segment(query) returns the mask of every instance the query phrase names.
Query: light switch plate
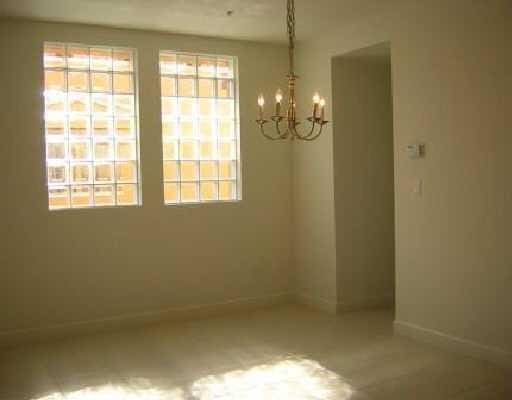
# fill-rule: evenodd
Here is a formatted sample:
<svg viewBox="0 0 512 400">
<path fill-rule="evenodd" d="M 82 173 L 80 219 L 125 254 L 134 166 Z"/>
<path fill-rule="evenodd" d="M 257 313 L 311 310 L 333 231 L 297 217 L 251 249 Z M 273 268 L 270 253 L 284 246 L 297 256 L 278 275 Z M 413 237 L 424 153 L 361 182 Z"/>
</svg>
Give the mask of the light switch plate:
<svg viewBox="0 0 512 400">
<path fill-rule="evenodd" d="M 409 159 L 418 159 L 424 156 L 425 150 L 425 146 L 422 144 L 411 144 L 407 146 L 406 151 L 408 155 Z"/>
</svg>

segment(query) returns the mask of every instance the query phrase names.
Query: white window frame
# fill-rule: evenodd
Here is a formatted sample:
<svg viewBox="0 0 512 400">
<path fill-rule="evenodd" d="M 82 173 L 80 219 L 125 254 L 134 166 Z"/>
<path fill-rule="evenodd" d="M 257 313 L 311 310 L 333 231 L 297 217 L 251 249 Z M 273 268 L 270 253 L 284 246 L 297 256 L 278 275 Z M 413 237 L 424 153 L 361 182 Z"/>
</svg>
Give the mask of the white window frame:
<svg viewBox="0 0 512 400">
<path fill-rule="evenodd" d="M 227 79 L 231 80 L 233 85 L 233 97 L 225 98 L 233 101 L 233 120 L 234 128 L 233 139 L 235 143 L 235 158 L 231 160 L 235 164 L 234 178 L 228 179 L 221 179 L 219 175 L 219 161 L 226 161 L 219 158 L 219 144 L 221 140 L 217 135 L 216 139 L 217 145 L 217 158 L 202 159 L 200 152 L 200 135 L 196 125 L 196 135 L 193 139 L 198 141 L 197 157 L 193 160 L 189 159 L 182 160 L 180 152 L 180 137 L 178 133 L 178 145 L 177 149 L 179 156 L 172 160 L 164 158 L 164 149 L 162 149 L 162 168 L 166 161 L 177 161 L 177 176 L 175 180 L 166 180 L 164 171 L 163 177 L 164 195 L 163 201 L 166 206 L 183 206 L 194 204 L 234 203 L 242 201 L 242 179 L 241 168 L 242 162 L 240 140 L 239 93 L 238 57 L 231 55 L 201 53 L 164 49 L 159 49 L 159 72 L 161 108 L 163 108 L 162 95 L 162 77 L 173 77 L 175 84 L 175 92 L 176 104 L 179 109 L 179 71 L 170 74 L 162 72 L 160 58 L 161 54 L 174 54 L 178 60 L 179 56 L 196 57 L 195 70 L 195 75 L 184 75 L 195 79 L 195 93 L 193 97 L 183 96 L 189 98 L 200 99 L 198 91 L 198 80 L 206 77 L 199 77 L 198 57 L 215 58 L 217 66 L 218 59 L 231 59 L 233 66 L 233 76 Z M 181 161 L 193 161 L 197 164 L 198 176 L 197 181 L 185 181 L 180 178 Z M 183 201 L 180 188 L 182 183 L 197 183 L 197 201 Z M 210 161 L 217 163 L 217 179 L 201 179 L 201 162 Z M 201 182 L 217 182 L 217 199 L 201 199 Z M 220 182 L 234 182 L 235 187 L 233 197 L 229 199 L 219 199 L 219 192 Z M 167 183 L 176 183 L 178 190 L 178 201 L 166 202 L 165 187 Z M 218 76 L 215 71 L 215 76 L 206 79 L 214 79 L 214 96 L 210 98 L 216 101 L 223 98 L 218 97 L 218 80 L 223 78 Z M 163 124 L 165 119 L 161 111 L 161 128 L 162 148 L 166 142 Z M 216 128 L 218 130 L 220 118 L 215 114 Z M 196 114 L 193 118 L 198 122 L 201 118 Z M 180 113 L 178 112 L 176 117 L 179 122 Z"/>
<path fill-rule="evenodd" d="M 42 117 L 44 150 L 43 157 L 45 184 L 47 195 L 47 204 L 49 212 L 84 209 L 141 207 L 142 203 L 142 190 L 140 148 L 140 140 L 138 62 L 138 53 L 136 48 L 123 46 L 103 45 L 95 45 L 72 42 L 44 41 L 42 50 L 43 80 L 42 84 L 43 102 L 43 113 Z M 71 138 L 69 121 L 72 116 L 68 109 L 69 90 L 68 86 L 69 80 L 68 71 L 88 71 L 88 90 L 81 92 L 89 96 L 89 112 L 81 115 L 89 119 L 89 134 L 90 158 L 83 163 L 89 165 L 90 182 L 75 185 L 71 179 L 71 161 L 69 155 Z M 67 174 L 66 181 L 61 184 L 50 184 L 49 177 L 47 146 L 52 141 L 47 139 L 47 120 L 45 90 L 45 77 L 46 71 L 65 71 L 65 109 L 62 114 L 65 120 L 65 131 L 63 138 L 66 148 L 66 157 L 64 161 L 67 165 Z M 133 137 L 128 139 L 135 140 L 135 160 L 126 160 L 135 162 L 135 179 L 131 182 L 118 182 L 116 164 L 124 161 L 117 158 L 117 151 L 115 129 L 113 78 L 115 73 L 132 75 L 133 93 L 133 115 L 128 117 L 133 118 Z M 92 95 L 97 92 L 92 90 L 91 73 L 108 73 L 110 77 L 111 113 L 103 116 L 111 119 L 111 138 L 113 142 L 113 155 L 110 160 L 104 161 L 113 164 L 113 179 L 111 183 L 99 183 L 94 180 L 95 169 L 94 146 L 95 140 L 93 129 Z M 70 69 L 68 63 L 67 52 L 69 47 L 75 47 L 93 49 L 104 49 L 112 51 L 112 63 L 114 63 L 113 51 L 129 50 L 132 55 L 132 71 L 115 71 L 112 64 L 110 70 L 94 70 L 91 66 L 91 62 L 89 58 L 89 68 L 80 70 Z M 44 61 L 46 46 L 65 46 L 65 67 L 47 67 Z M 72 186 L 87 186 L 91 188 L 91 205 L 73 205 L 72 196 Z M 67 188 L 68 205 L 61 207 L 51 207 L 49 194 L 52 187 L 58 187 Z M 118 203 L 118 185 L 136 185 L 137 202 L 129 203 Z M 113 204 L 95 204 L 95 187 L 113 186 L 113 194 L 114 200 Z"/>
</svg>

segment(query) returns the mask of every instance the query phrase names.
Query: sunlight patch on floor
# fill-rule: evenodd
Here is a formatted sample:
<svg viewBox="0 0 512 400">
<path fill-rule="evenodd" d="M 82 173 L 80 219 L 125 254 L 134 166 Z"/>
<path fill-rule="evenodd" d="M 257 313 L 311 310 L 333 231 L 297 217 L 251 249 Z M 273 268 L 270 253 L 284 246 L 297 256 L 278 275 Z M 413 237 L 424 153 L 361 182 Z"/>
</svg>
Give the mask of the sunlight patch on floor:
<svg viewBox="0 0 512 400">
<path fill-rule="evenodd" d="M 65 400 L 184 400 L 186 399 L 184 390 L 180 388 L 169 390 L 154 388 L 135 391 L 127 385 L 120 385 L 104 384 L 65 392 Z M 64 400 L 60 394 L 55 393 L 50 395 L 38 398 L 35 400 Z"/>
<path fill-rule="evenodd" d="M 351 386 L 342 380 L 337 374 L 324 368 L 316 361 L 300 358 L 293 358 L 259 365 L 245 369 L 235 370 L 221 374 L 205 376 L 188 385 L 168 387 L 164 388 L 155 384 L 149 379 L 140 377 L 146 382 L 145 388 L 134 388 L 129 385 L 119 384 L 101 384 L 64 392 L 65 400 L 186 400 L 191 398 L 201 400 L 262 400 L 285 399 L 304 400 L 308 399 L 325 400 L 350 400 L 353 396 L 354 392 Z M 58 393 L 48 396 L 33 400 L 58 400 L 62 399 Z"/>
<path fill-rule="evenodd" d="M 191 390 L 192 395 L 201 400 L 212 399 L 227 399 L 231 400 L 240 399 L 293 399 L 297 400 L 316 399 L 329 399 L 348 400 L 352 397 L 353 391 L 350 386 L 342 381 L 338 375 L 326 369 L 316 362 L 308 359 L 290 359 L 273 363 L 256 366 L 246 370 L 238 370 L 219 375 L 213 375 L 202 378 L 193 383 Z"/>
</svg>

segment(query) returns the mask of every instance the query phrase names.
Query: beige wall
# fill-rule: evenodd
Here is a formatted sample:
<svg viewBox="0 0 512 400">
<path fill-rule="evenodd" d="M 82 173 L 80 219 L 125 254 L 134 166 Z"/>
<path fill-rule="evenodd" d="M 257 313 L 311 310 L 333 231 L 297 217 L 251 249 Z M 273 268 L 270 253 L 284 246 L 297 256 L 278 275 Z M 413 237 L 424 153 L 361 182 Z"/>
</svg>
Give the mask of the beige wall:
<svg viewBox="0 0 512 400">
<path fill-rule="evenodd" d="M 37 328 L 53 324 L 92 320 L 192 305 L 209 304 L 245 298 L 264 298 L 290 292 L 291 154 L 289 145 L 271 143 L 261 138 L 254 123 L 255 98 L 260 89 L 270 92 L 286 70 L 286 53 L 281 46 L 74 25 L 1 21 L 0 28 L 2 107 L 0 123 L 2 137 L 1 164 L 4 182 L 2 204 L 2 242 L 7 247 L 2 253 L 0 288 L 0 332 Z M 44 183 L 41 86 L 42 80 L 42 44 L 44 40 L 135 47 L 139 55 L 141 156 L 143 207 L 138 207 L 48 212 Z M 158 64 L 158 49 L 238 55 L 240 82 L 241 149 L 243 160 L 243 201 L 231 204 L 213 204 L 164 207 L 163 202 Z"/>
<path fill-rule="evenodd" d="M 395 272 L 394 241 L 393 114 L 391 92 L 391 71 L 389 47 L 385 44 L 364 49 L 332 60 L 332 99 L 334 138 L 334 185 L 336 222 L 337 290 L 338 311 L 380 306 L 389 306 L 393 304 Z"/>
<path fill-rule="evenodd" d="M 322 135 L 313 142 L 294 141 L 292 154 L 293 242 L 292 246 L 293 252 L 294 280 L 297 297 L 301 302 L 313 305 L 330 312 L 336 312 L 337 305 L 336 276 L 336 236 L 335 225 L 332 132 L 332 124 L 327 124 Z M 319 59 L 314 51 L 316 47 L 307 43 L 299 43 L 296 53 L 296 72 L 299 76 L 297 87 L 297 111 L 299 118 L 304 119 L 311 115 L 312 94 L 318 92 L 327 98 L 327 110 L 331 107 L 330 59 L 326 59 L 323 54 Z M 326 118 L 331 119 L 332 112 L 326 112 Z M 307 125 L 304 123 L 298 128 L 307 129 Z"/>
<path fill-rule="evenodd" d="M 359 48 L 386 41 L 391 41 L 393 74 L 396 226 L 396 316 L 398 320 L 512 353 L 512 298 L 510 289 L 512 280 L 510 190 L 510 106 L 505 107 L 505 100 L 510 101 L 510 68 L 505 68 L 506 61 L 510 64 L 510 31 L 505 35 L 505 28 L 512 16 L 511 4 L 508 0 L 411 1 L 386 13 L 323 33 L 317 40 L 300 44 L 298 72 L 303 81 L 311 81 L 325 93 L 332 93 L 330 59 Z M 331 126 L 323 138 L 311 145 L 295 144 L 294 149 L 294 191 L 295 227 L 300 245 L 295 248 L 299 289 L 322 300 L 325 293 L 335 299 L 336 261 L 333 202 L 333 139 Z M 415 161 L 407 159 L 404 149 L 407 144 L 422 140 L 427 146 L 426 158 Z M 424 192 L 420 199 L 411 193 L 411 184 L 415 178 L 423 178 Z M 309 87 L 301 88 L 300 103 L 310 103 Z M 314 287 L 306 285 L 310 277 L 318 274 Z"/>
</svg>

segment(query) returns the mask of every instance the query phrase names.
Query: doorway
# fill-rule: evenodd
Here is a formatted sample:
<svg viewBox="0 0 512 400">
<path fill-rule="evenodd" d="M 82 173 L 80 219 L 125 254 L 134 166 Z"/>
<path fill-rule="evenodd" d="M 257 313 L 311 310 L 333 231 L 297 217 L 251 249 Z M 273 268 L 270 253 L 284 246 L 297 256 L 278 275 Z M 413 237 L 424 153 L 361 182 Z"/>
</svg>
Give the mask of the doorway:
<svg viewBox="0 0 512 400">
<path fill-rule="evenodd" d="M 338 307 L 340 311 L 358 310 L 370 308 L 393 308 L 395 293 L 395 249 L 394 186 L 393 115 L 391 65 L 391 52 L 389 43 L 382 43 L 333 58 L 332 63 L 333 110 L 334 185 L 336 221 L 337 279 Z"/>
</svg>

